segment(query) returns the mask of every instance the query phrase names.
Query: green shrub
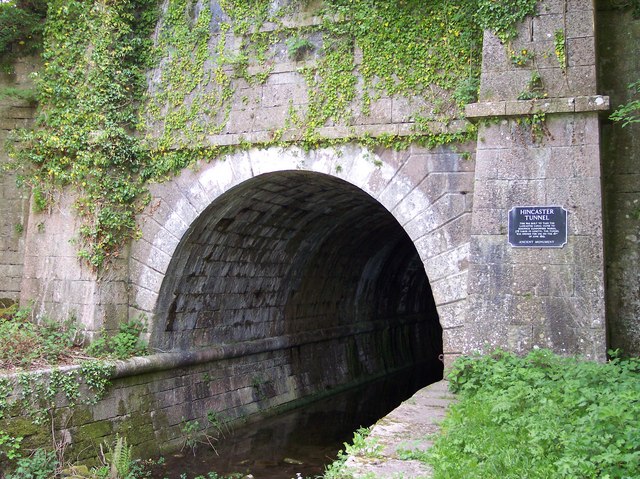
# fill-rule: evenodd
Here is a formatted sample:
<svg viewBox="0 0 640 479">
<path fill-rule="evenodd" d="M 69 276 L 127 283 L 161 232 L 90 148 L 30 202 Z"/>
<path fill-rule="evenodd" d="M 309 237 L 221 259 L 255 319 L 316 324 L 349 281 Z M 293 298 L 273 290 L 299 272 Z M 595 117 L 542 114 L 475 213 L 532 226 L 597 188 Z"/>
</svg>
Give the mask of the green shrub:
<svg viewBox="0 0 640 479">
<path fill-rule="evenodd" d="M 459 394 L 460 402 L 451 407 L 439 437 L 425 459 L 434 466 L 434 478 L 568 478 L 619 479 L 637 477 L 640 469 L 640 359 L 614 359 L 605 364 L 557 356 L 546 350 L 535 350 L 524 358 L 500 351 L 484 357 L 460 358 L 454 365 L 449 379 L 451 389 Z"/>
<path fill-rule="evenodd" d="M 0 368 L 28 367 L 37 362 L 42 362 L 48 364 L 55 364 L 69 354 L 69 350 L 73 347 L 77 331 L 75 319 L 71 318 L 63 324 L 59 324 L 50 320 L 43 320 L 41 326 L 35 323 L 30 308 L 19 308 L 16 304 L 7 308 L 0 310 L 0 340 L 2 344 L 0 351 Z"/>
<path fill-rule="evenodd" d="M 6 479 L 48 479 L 55 476 L 54 475 L 59 465 L 54 451 L 46 451 L 42 449 L 37 449 L 31 456 L 22 458 L 17 461 L 17 466 L 14 472 L 6 476 Z"/>
<path fill-rule="evenodd" d="M 40 46 L 46 8 L 46 0 L 10 0 L 0 2 L 0 55 L 2 67 L 6 70 L 13 59 L 19 54 L 30 54 L 37 50 Z"/>
<path fill-rule="evenodd" d="M 87 353 L 96 357 L 103 357 L 121 359 L 126 359 L 133 356 L 148 354 L 147 346 L 145 342 L 140 339 L 140 335 L 146 328 L 143 322 L 137 318 L 132 321 L 120 324 L 118 332 L 111 336 L 104 332 L 89 345 L 87 349 Z"/>
</svg>

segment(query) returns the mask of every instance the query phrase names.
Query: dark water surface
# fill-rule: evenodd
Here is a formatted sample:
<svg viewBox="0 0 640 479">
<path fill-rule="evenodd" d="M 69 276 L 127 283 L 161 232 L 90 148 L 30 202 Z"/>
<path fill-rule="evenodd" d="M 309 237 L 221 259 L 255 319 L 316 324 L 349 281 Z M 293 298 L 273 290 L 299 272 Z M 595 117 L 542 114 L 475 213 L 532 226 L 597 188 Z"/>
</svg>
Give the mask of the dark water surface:
<svg viewBox="0 0 640 479">
<path fill-rule="evenodd" d="M 424 368 L 414 368 L 312 403 L 296 409 L 243 426 L 238 426 L 213 443 L 217 453 L 207 446 L 199 445 L 194 456 L 186 447 L 181 453 L 165 456 L 166 464 L 157 467 L 153 477 L 157 479 L 167 478 L 177 479 L 185 472 L 190 479 L 197 475 L 206 475 L 210 470 L 222 475 L 234 473 L 252 474 L 257 479 L 295 479 L 298 472 L 302 477 L 318 477 L 323 473 L 325 465 L 334 461 L 344 442 L 350 442 L 354 431 L 361 427 L 368 427 L 397 407 L 400 403 L 413 395 L 416 391 L 440 378 Z"/>
</svg>

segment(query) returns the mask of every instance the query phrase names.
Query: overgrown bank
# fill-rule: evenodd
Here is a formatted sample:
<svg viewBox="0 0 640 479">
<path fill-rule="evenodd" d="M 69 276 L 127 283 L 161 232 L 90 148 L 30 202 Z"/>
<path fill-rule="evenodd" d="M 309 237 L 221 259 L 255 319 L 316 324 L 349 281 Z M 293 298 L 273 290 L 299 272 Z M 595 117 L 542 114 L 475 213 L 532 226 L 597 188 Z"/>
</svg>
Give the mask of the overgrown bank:
<svg viewBox="0 0 640 479">
<path fill-rule="evenodd" d="M 442 425 L 442 434 L 428 452 L 407 450 L 402 453 L 406 458 L 420 458 L 434 466 L 434 479 L 477 478 L 560 478 L 627 479 L 637 477 L 640 470 L 640 358 L 622 359 L 615 357 L 605 364 L 557 356 L 546 350 L 536 350 L 524 357 L 499 351 L 487 356 L 461 358 L 455 364 L 449 378 L 451 387 L 461 400 L 451 407 L 447 418 Z"/>
</svg>

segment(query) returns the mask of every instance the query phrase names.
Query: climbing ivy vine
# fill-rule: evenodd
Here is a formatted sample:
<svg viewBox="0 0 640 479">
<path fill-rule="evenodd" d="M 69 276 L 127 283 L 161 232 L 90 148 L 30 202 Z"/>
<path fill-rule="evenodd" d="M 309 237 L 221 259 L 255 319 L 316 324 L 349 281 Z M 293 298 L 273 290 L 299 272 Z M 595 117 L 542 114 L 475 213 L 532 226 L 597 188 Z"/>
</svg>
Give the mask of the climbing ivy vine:
<svg viewBox="0 0 640 479">
<path fill-rule="evenodd" d="M 146 183 L 174 173 L 200 158 L 217 158 L 237 148 L 294 144 L 309 148 L 349 141 L 399 148 L 419 141 L 431 146 L 470 138 L 474 130 L 452 132 L 432 131 L 434 121 L 443 126 L 462 116 L 462 105 L 474 100 L 478 84 L 483 28 L 490 28 L 505 42 L 515 36 L 515 24 L 535 10 L 535 0 L 466 0 L 458 2 L 444 0 L 326 0 L 316 15 L 322 21 L 298 28 L 284 19 L 309 7 L 309 0 L 282 2 L 266 0 L 167 0 L 160 8 L 154 0 L 121 0 L 114 2 L 91 0 L 50 0 L 44 32 L 43 67 L 37 78 L 40 107 L 36 130 L 24 132 L 14 144 L 13 154 L 25 182 L 33 188 L 34 204 L 40 209 L 48 208 L 57 188 L 70 187 L 77 192 L 76 207 L 82 220 L 80 256 L 97 269 L 105 266 L 119 251 L 119 246 L 137 235 L 136 214 L 146 204 Z M 251 86 L 267 82 L 276 63 L 286 61 L 295 62 L 308 87 L 308 102 L 303 106 L 291 104 L 282 124 L 273 124 L 269 138 L 256 145 L 242 139 L 234 146 L 213 146 L 209 137 L 225 132 L 233 105 L 246 105 L 254 100 L 236 91 L 239 81 Z M 384 135 L 374 138 L 354 128 L 354 118 L 369 115 L 375 102 L 386 97 L 405 97 L 409 104 L 421 105 L 408 121 L 415 126 L 411 136 Z M 350 133 L 335 141 L 323 137 L 322 128 L 333 125 L 345 126 Z M 292 138 L 286 131 L 300 132 Z"/>
</svg>

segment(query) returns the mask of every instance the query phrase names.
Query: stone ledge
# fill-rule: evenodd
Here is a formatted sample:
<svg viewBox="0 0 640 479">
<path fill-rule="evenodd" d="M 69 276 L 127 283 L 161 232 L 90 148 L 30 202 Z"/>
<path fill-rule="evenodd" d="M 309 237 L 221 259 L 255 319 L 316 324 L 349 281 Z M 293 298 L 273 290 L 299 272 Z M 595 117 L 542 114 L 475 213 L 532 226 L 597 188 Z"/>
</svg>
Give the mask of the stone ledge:
<svg viewBox="0 0 640 479">
<path fill-rule="evenodd" d="M 610 109 L 610 102 L 608 96 L 598 95 L 592 96 L 583 96 L 525 100 L 519 100 L 488 102 L 482 102 L 470 104 L 465 107 L 465 114 L 467 119 L 471 120 L 490 117 L 517 116 L 529 115 L 539 113 L 551 114 L 588 112 L 601 111 L 606 111 Z"/>
<path fill-rule="evenodd" d="M 340 126 L 330 126 L 319 128 L 318 133 L 322 139 L 334 140 L 339 139 L 353 140 L 366 135 L 375 138 L 387 135 L 393 136 L 404 137 L 417 134 L 426 136 L 430 134 L 453 134 L 465 132 L 469 124 L 467 120 L 459 119 L 448 123 L 433 121 L 427 123 L 429 131 L 417 131 L 415 122 L 381 123 L 362 125 Z M 238 145 L 243 143 L 260 144 L 268 143 L 274 140 L 274 132 L 269 130 L 258 130 L 241 134 L 235 133 L 229 133 L 207 136 L 207 142 L 213 146 L 227 146 Z M 303 139 L 304 133 L 301 129 L 290 129 L 282 132 L 280 140 L 284 142 L 295 142 Z"/>
</svg>

